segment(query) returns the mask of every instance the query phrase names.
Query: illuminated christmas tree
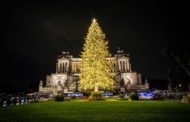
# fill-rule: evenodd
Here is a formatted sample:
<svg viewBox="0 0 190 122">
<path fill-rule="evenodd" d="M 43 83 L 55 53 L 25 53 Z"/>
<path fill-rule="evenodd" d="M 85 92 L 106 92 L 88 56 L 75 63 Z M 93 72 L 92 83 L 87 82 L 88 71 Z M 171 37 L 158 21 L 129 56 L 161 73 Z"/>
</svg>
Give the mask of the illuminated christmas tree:
<svg viewBox="0 0 190 122">
<path fill-rule="evenodd" d="M 110 54 L 108 50 L 108 41 L 105 40 L 105 35 L 102 31 L 96 20 L 97 19 L 93 19 L 88 31 L 87 36 L 86 36 L 84 45 L 82 55 L 81 54 L 82 60 L 81 70 L 80 83 L 81 89 L 93 89 L 94 91 L 98 91 L 99 88 L 109 89 L 113 88 L 114 82 L 113 78 L 113 74 L 111 72 L 111 62 L 107 61 L 106 58 L 110 56 Z"/>
</svg>

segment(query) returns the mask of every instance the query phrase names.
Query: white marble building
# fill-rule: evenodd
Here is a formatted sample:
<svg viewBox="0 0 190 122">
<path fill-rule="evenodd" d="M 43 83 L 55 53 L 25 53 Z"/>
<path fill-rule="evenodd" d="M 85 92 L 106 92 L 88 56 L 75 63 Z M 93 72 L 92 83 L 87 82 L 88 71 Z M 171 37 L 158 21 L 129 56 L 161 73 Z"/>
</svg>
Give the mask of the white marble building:
<svg viewBox="0 0 190 122">
<path fill-rule="evenodd" d="M 43 86 L 43 81 L 40 82 L 39 89 L 40 92 L 52 92 L 56 95 L 58 91 L 64 91 L 64 93 L 81 91 L 80 90 L 80 78 L 79 80 L 80 72 L 80 65 L 83 59 L 79 58 L 75 58 L 67 52 L 63 52 L 62 56 L 60 56 L 57 60 L 56 69 L 56 73 L 52 73 L 51 75 L 47 75 L 46 80 L 46 82 Z M 115 89 L 120 90 L 121 88 L 124 90 L 134 90 L 145 89 L 149 89 L 149 85 L 146 81 L 144 85 L 142 83 L 141 74 L 131 70 L 130 56 L 122 51 L 119 50 L 113 57 L 108 57 L 107 60 L 112 62 L 113 66 L 112 71 L 115 75 L 115 80 L 116 84 Z"/>
</svg>

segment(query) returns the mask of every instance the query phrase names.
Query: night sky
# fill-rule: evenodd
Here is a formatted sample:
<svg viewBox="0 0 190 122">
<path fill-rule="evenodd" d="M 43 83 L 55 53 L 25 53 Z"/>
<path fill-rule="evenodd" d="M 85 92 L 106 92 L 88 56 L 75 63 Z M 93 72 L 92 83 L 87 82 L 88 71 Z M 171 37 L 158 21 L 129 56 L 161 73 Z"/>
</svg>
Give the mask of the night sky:
<svg viewBox="0 0 190 122">
<path fill-rule="evenodd" d="M 123 2 L 116 0 L 117 2 L 106 0 L 104 2 L 101 0 L 97 0 L 89 2 L 85 1 L 69 0 L 66 2 L 47 2 L 43 1 L 15 2 L 8 1 L 3 3 L 3 10 L 1 26 L 2 33 L 1 46 L 1 73 L 1 83 L 7 82 L 11 83 L 36 82 L 41 80 L 45 80 L 46 74 L 50 74 L 55 72 L 56 58 L 63 51 L 68 51 L 73 55 L 78 57 L 82 49 L 82 45 L 92 18 L 96 18 L 109 41 L 110 52 L 114 54 L 119 47 L 131 55 L 132 68 L 134 71 L 141 72 L 144 77 L 159 78 L 165 79 L 168 65 L 167 59 L 161 54 L 161 49 L 165 43 L 181 41 L 181 42 L 186 41 L 186 28 L 189 14 L 187 10 L 187 3 L 181 2 L 176 2 L 164 0 L 158 1 L 127 1 Z"/>
</svg>

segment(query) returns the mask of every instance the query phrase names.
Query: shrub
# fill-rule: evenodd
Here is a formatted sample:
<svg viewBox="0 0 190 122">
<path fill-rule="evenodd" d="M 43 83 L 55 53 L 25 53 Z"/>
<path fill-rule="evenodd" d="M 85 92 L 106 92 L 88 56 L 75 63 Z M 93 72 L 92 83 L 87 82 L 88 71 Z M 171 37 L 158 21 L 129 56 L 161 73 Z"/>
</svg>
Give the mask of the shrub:
<svg viewBox="0 0 190 122">
<path fill-rule="evenodd" d="M 71 99 L 77 99 L 79 97 L 74 96 L 71 96 Z"/>
<path fill-rule="evenodd" d="M 83 92 L 83 96 L 88 96 L 89 97 L 91 93 L 88 91 L 81 91 L 82 94 Z"/>
<path fill-rule="evenodd" d="M 139 98 L 138 94 L 135 92 L 133 92 L 129 94 L 129 99 L 134 100 L 138 100 Z"/>
<path fill-rule="evenodd" d="M 124 98 L 125 97 L 124 93 L 120 93 L 119 96 L 119 98 Z"/>
<path fill-rule="evenodd" d="M 158 93 L 157 93 L 155 94 L 154 95 L 154 100 L 163 100 L 164 99 L 162 95 Z"/>
<path fill-rule="evenodd" d="M 71 97 L 64 97 L 64 101 L 71 101 Z"/>
<path fill-rule="evenodd" d="M 183 96 L 181 100 L 182 103 L 190 103 L 190 98 L 189 100 L 188 96 Z"/>
<path fill-rule="evenodd" d="M 175 98 L 177 100 L 181 100 L 183 96 L 181 95 L 176 95 Z"/>
<path fill-rule="evenodd" d="M 55 97 L 55 101 L 64 101 L 64 96 L 62 95 L 58 95 Z"/>
<path fill-rule="evenodd" d="M 92 92 L 89 98 L 89 100 L 104 100 L 102 93 L 103 92 Z"/>
</svg>

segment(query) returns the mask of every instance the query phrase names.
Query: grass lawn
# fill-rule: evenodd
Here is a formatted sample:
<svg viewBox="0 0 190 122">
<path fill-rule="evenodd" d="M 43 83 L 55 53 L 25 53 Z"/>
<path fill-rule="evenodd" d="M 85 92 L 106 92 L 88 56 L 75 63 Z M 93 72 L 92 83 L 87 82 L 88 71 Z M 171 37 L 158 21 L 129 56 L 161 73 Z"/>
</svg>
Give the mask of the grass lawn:
<svg viewBox="0 0 190 122">
<path fill-rule="evenodd" d="M 183 104 L 176 101 L 99 101 L 95 102 L 83 101 L 73 101 L 59 102 L 50 101 L 46 102 L 32 103 L 28 104 L 19 106 L 11 106 L 4 108 L 0 107 L 0 122 L 9 122 L 13 121 L 24 122 L 40 122 L 38 121 L 51 122 L 61 121 L 64 122 L 69 121 L 78 122 L 83 121 L 88 122 L 98 121 L 111 122 L 109 121 L 116 122 L 137 121 L 141 122 L 146 121 L 169 122 L 169 121 L 174 122 L 185 122 L 190 121 L 190 104 Z"/>
</svg>

